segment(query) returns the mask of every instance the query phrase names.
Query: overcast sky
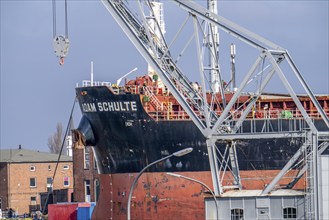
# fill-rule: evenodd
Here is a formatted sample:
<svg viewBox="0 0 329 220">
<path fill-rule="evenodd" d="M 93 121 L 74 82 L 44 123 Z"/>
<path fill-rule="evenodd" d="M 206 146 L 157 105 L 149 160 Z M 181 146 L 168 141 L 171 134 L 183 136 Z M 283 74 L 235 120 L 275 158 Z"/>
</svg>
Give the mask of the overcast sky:
<svg viewBox="0 0 329 220">
<path fill-rule="evenodd" d="M 69 118 L 75 95 L 75 88 L 77 83 L 81 84 L 82 79 L 89 79 L 90 67 L 90 62 L 94 60 L 94 80 L 115 82 L 118 78 L 138 66 L 137 74 L 145 74 L 147 65 L 104 7 L 100 1 L 96 0 L 86 1 L 68 0 L 69 39 L 71 43 L 68 56 L 63 66 L 58 65 L 58 58 L 54 55 L 52 46 L 53 36 L 53 26 L 52 1 L 48 0 L 41 1 L 17 0 L 0 0 L 1 8 L 1 104 L 1 149 L 17 148 L 20 143 L 23 148 L 48 151 L 47 143 L 49 138 L 55 131 L 58 121 L 65 128 Z M 287 49 L 310 86 L 315 93 L 329 94 L 328 53 L 328 13 L 329 9 L 328 1 L 219 1 L 219 14 L 225 17 Z M 64 34 L 64 1 L 57 1 L 57 34 Z M 165 11 L 177 6 L 171 6 L 164 11 L 168 29 L 175 16 L 169 11 Z M 77 104 L 74 112 L 75 126 L 79 124 L 80 112 Z"/>
</svg>

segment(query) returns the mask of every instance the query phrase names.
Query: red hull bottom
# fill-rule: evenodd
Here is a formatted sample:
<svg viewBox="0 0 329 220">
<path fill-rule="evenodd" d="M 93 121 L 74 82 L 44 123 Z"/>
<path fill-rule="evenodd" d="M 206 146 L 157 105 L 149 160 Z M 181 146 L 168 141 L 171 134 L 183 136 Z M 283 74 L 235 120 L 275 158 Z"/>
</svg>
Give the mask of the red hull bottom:
<svg viewBox="0 0 329 220">
<path fill-rule="evenodd" d="M 133 193 L 131 205 L 131 219 L 141 220 L 152 219 L 168 219 L 193 220 L 205 218 L 204 201 L 204 197 L 211 196 L 203 186 L 199 184 L 182 178 L 178 178 L 170 176 L 165 173 L 144 173 L 139 179 Z M 101 186 L 99 199 L 93 213 L 92 220 L 116 219 L 127 219 L 127 202 L 130 188 L 133 181 L 137 174 L 106 174 L 100 175 L 100 186 Z M 268 170 L 266 171 L 241 171 L 240 174 L 242 181 L 243 189 L 264 189 L 265 184 L 271 183 L 272 178 L 280 171 L 276 170 Z M 185 172 L 181 174 L 200 181 L 212 188 L 211 172 Z M 295 175 L 295 172 L 289 172 L 279 183 L 279 185 L 285 185 L 289 183 Z M 223 184 L 229 186 L 233 179 L 229 173 L 224 179 Z M 294 189 L 304 189 L 304 180 L 302 179 L 295 185 Z"/>
</svg>

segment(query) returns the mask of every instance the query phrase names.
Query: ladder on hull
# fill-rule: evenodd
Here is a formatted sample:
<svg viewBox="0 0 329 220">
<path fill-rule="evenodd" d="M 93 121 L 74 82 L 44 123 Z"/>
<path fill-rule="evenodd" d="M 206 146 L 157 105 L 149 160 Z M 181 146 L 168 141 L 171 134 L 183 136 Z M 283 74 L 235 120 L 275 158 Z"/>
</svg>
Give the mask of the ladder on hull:
<svg viewBox="0 0 329 220">
<path fill-rule="evenodd" d="M 150 89 L 149 90 L 146 86 L 144 87 L 143 88 L 144 94 L 149 98 L 151 103 L 156 110 L 159 111 L 166 111 L 167 109 L 159 100 Z"/>
</svg>

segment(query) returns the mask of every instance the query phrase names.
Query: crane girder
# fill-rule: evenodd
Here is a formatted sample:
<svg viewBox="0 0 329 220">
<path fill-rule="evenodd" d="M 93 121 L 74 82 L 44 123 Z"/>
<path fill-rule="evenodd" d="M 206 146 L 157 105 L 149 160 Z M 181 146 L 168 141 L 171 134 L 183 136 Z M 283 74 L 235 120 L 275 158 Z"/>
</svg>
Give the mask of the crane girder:
<svg viewBox="0 0 329 220">
<path fill-rule="evenodd" d="M 103 3 L 117 22 L 149 64 L 154 68 L 161 79 L 171 92 L 204 135 L 206 135 L 208 130 L 204 121 L 206 116 L 205 111 L 210 111 L 211 122 L 215 122 L 217 120 L 217 116 L 215 112 L 211 112 L 209 104 L 203 98 L 199 91 L 193 87 L 191 81 L 184 75 L 168 52 L 168 49 L 161 39 L 159 41 L 151 29 L 144 25 L 132 14 L 123 1 L 118 1 L 102 0 Z"/>
<path fill-rule="evenodd" d="M 211 87 L 209 91 L 206 91 L 202 54 L 199 45 L 197 45 L 197 53 L 199 61 L 200 76 L 202 84 L 200 89 L 195 88 L 172 57 L 163 35 L 157 35 L 148 24 L 147 19 L 143 11 L 144 7 L 143 3 L 150 9 L 152 14 L 152 1 L 148 0 L 141 0 L 131 1 L 138 4 L 140 18 L 135 15 L 127 6 L 128 2 L 121 0 L 101 0 L 104 5 L 142 56 L 152 67 L 159 76 L 163 83 L 172 94 L 204 136 L 206 140 L 215 193 L 218 194 L 223 192 L 219 176 L 220 170 L 217 163 L 216 141 L 226 137 L 231 140 L 235 140 L 244 135 L 239 129 L 244 120 L 250 112 L 253 106 L 274 74 L 277 73 L 284 86 L 285 86 L 314 134 L 318 132 L 315 126 L 298 99 L 296 94 L 284 74 L 279 65 L 283 60 L 287 60 L 288 64 L 312 101 L 328 128 L 329 128 L 329 119 L 303 78 L 286 50 L 266 39 L 190 1 L 184 0 L 171 0 L 175 3 L 189 13 L 193 19 L 194 23 L 194 36 L 197 44 L 202 42 L 204 47 L 206 46 L 211 47 L 211 43 L 200 40 L 198 35 L 200 26 L 198 18 L 210 26 L 215 25 L 225 32 L 243 42 L 257 49 L 260 53 L 252 66 L 241 81 L 242 82 L 226 105 L 225 95 L 221 87 L 222 106 L 220 114 L 214 110 L 213 104 L 209 104 L 207 94 L 212 95 L 211 100 L 217 97 Z M 271 67 L 255 95 L 251 99 L 238 120 L 234 121 L 232 117 L 232 110 L 235 104 L 252 78 L 257 73 L 256 70 L 261 67 L 266 59 Z M 266 137 L 270 137 L 269 133 L 260 133 L 254 132 L 255 138 Z M 260 72 L 266 72 L 264 68 Z M 235 180 L 239 183 L 239 178 Z M 282 178 L 278 175 L 277 179 Z M 271 134 L 276 135 L 273 131 Z"/>
</svg>

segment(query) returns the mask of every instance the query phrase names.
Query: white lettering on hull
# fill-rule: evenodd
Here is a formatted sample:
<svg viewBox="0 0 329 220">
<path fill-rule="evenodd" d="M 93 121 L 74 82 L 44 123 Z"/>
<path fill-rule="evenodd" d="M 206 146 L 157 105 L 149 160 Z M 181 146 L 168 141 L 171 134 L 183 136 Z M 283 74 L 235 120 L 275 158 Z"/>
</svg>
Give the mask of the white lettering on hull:
<svg viewBox="0 0 329 220">
<path fill-rule="evenodd" d="M 82 111 L 85 112 L 120 112 L 133 111 L 137 111 L 137 105 L 136 101 L 119 101 L 117 102 L 107 102 L 87 103 L 82 103 Z"/>
<path fill-rule="evenodd" d="M 84 103 L 83 102 L 82 107 L 83 112 L 94 112 L 98 111 L 96 109 L 95 103 Z"/>
</svg>

